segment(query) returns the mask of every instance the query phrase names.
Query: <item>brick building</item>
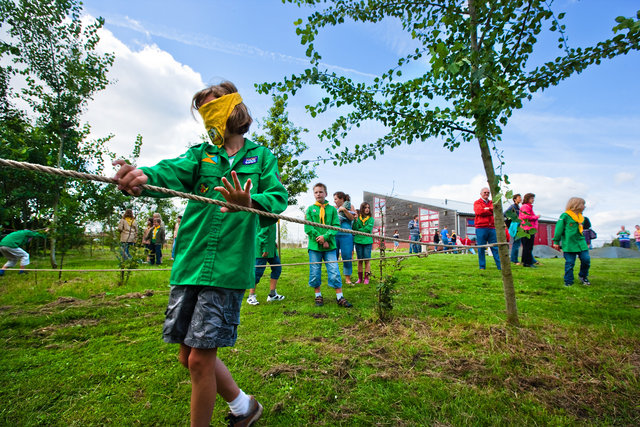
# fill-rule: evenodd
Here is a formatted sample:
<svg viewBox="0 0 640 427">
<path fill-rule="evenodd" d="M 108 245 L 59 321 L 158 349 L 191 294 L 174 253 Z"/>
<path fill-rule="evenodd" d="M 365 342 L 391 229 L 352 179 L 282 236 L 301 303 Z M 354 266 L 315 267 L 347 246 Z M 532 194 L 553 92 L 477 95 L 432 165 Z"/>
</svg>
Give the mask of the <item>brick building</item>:
<svg viewBox="0 0 640 427">
<path fill-rule="evenodd" d="M 380 234 L 383 228 L 385 236 L 392 236 L 397 228 L 401 239 L 409 239 L 408 223 L 414 216 L 418 214 L 423 242 L 433 242 L 433 237 L 435 230 L 441 230 L 445 225 L 451 233 L 454 229 L 460 238 L 468 236 L 472 241 L 475 237 L 473 203 L 468 203 L 444 199 L 433 199 L 399 195 L 391 197 L 382 194 L 363 191 L 363 200 L 372 206 L 374 221 L 374 234 Z M 540 218 L 538 232 L 535 238 L 535 245 L 551 245 L 554 231 L 557 220 L 552 218 Z M 401 247 L 408 247 L 408 244 L 401 243 Z"/>
</svg>

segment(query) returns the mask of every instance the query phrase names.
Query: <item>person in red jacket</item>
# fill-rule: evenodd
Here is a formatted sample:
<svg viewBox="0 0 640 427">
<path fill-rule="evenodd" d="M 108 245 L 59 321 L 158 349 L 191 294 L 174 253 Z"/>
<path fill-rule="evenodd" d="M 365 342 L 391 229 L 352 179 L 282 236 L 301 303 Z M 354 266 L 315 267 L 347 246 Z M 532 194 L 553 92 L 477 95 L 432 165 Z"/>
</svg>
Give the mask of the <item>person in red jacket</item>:
<svg viewBox="0 0 640 427">
<path fill-rule="evenodd" d="M 489 188 L 481 188 L 480 194 L 481 198 L 474 202 L 474 207 L 475 219 L 474 224 L 476 233 L 477 245 L 483 245 L 497 242 L 496 230 L 494 225 L 493 204 L 490 198 L 490 193 Z M 480 247 L 478 251 L 479 266 L 480 270 L 486 270 L 485 249 Z M 494 246 L 490 248 L 498 270 L 501 270 L 501 266 L 497 247 Z"/>
</svg>

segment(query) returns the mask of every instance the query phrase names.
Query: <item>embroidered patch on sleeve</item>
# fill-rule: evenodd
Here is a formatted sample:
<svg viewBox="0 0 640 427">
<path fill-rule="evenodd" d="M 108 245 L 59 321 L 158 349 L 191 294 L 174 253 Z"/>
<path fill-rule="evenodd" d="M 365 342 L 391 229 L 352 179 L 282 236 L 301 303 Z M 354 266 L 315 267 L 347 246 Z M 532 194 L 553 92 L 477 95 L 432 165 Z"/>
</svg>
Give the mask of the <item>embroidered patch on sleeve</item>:
<svg viewBox="0 0 640 427">
<path fill-rule="evenodd" d="M 252 157 L 248 157 L 243 160 L 242 164 L 245 165 L 249 165 L 257 163 L 258 159 L 258 156 L 254 156 Z"/>
<path fill-rule="evenodd" d="M 210 188 L 203 183 L 201 183 L 199 188 L 199 192 L 202 194 L 206 194 L 209 189 Z"/>
</svg>

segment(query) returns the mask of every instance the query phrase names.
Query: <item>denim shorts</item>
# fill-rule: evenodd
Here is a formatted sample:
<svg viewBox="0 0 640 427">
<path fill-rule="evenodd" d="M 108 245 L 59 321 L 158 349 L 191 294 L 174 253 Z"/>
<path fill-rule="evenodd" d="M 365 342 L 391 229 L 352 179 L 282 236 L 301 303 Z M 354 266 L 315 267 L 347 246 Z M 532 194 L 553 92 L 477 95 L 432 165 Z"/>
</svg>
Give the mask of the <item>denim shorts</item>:
<svg viewBox="0 0 640 427">
<path fill-rule="evenodd" d="M 193 348 L 206 349 L 234 346 L 237 337 L 237 328 L 239 324 L 240 310 L 245 291 L 244 289 L 232 289 L 209 286 L 171 286 L 168 306 L 165 313 L 166 317 L 163 328 L 163 340 L 168 343 L 180 343 Z"/>
<path fill-rule="evenodd" d="M 356 255 L 359 260 L 362 259 L 366 259 L 371 258 L 372 244 L 360 244 L 356 243 L 355 246 L 356 251 Z"/>
</svg>

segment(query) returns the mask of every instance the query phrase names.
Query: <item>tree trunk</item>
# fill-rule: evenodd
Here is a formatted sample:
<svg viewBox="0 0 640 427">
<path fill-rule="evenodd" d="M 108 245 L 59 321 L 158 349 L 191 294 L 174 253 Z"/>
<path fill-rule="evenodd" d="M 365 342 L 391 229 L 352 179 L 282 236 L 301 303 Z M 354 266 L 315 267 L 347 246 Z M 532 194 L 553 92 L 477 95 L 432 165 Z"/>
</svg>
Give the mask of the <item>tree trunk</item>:
<svg viewBox="0 0 640 427">
<path fill-rule="evenodd" d="M 500 186 L 497 180 L 489 146 L 487 141 L 486 132 L 487 127 L 483 112 L 478 111 L 474 114 L 475 124 L 475 132 L 480 148 L 484 168 L 492 198 L 494 199 L 493 208 L 496 231 L 503 283 L 503 288 L 506 306 L 507 322 L 513 325 L 519 324 L 513 279 L 509 254 L 509 248 L 506 242 L 505 224 L 502 207 L 501 197 L 494 197 L 500 193 Z M 470 42 L 472 51 L 478 53 L 480 49 L 477 38 L 477 23 L 476 4 L 479 0 L 469 0 L 470 32 Z M 472 97 L 481 96 L 482 90 L 480 81 L 476 81 L 471 84 Z M 475 72 L 478 68 L 478 55 L 474 55 L 472 61 L 472 68 Z"/>
</svg>

